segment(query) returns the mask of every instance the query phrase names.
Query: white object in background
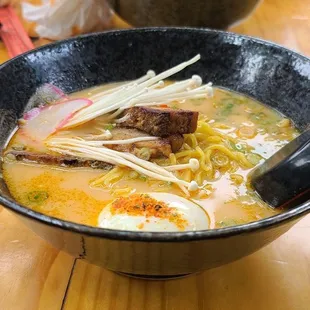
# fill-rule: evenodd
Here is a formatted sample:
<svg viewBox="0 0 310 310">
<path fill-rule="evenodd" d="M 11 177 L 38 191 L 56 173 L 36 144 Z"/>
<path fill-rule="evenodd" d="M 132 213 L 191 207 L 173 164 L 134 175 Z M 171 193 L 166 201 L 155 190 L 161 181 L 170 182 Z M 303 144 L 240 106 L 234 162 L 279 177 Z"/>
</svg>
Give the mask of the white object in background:
<svg viewBox="0 0 310 310">
<path fill-rule="evenodd" d="M 29 21 L 37 23 L 36 31 L 39 36 L 42 37 L 54 40 L 64 39 L 76 34 L 94 31 L 100 25 L 102 29 L 108 27 L 112 16 L 112 12 L 106 0 L 43 0 L 41 5 L 34 5 L 24 2 L 22 4 L 22 13 L 24 18 Z"/>
</svg>

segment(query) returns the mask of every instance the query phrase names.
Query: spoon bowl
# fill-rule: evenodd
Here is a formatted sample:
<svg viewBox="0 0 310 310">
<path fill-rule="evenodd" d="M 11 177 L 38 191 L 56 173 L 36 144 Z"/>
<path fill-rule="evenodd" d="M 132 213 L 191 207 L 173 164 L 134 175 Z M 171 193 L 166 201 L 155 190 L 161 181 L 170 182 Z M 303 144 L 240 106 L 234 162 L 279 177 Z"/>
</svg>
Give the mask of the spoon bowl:
<svg viewBox="0 0 310 310">
<path fill-rule="evenodd" d="M 261 198 L 271 206 L 275 208 L 283 206 L 284 207 L 292 207 L 310 199 L 310 127 L 307 130 L 282 148 L 258 167 L 251 173 L 251 184 Z"/>
</svg>

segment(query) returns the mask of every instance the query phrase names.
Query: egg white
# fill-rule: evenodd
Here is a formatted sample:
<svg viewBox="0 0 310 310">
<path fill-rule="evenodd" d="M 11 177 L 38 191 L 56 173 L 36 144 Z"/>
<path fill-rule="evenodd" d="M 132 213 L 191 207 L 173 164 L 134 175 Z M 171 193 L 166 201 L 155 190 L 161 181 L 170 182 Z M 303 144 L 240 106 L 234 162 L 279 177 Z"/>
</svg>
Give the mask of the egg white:
<svg viewBox="0 0 310 310">
<path fill-rule="evenodd" d="M 111 208 L 112 202 L 105 207 L 103 209 L 98 218 L 98 226 L 102 228 L 136 231 L 172 231 L 182 231 L 178 226 L 166 219 L 157 218 L 153 216 L 147 218 L 144 216 L 136 216 L 125 214 L 119 214 L 113 215 L 111 212 Z M 159 201 L 163 201 L 170 207 L 176 208 L 178 212 L 189 224 L 185 227 L 185 231 L 189 231 L 202 230 L 210 228 L 210 219 L 206 211 L 202 207 L 195 203 L 182 197 L 173 194 L 152 192 L 153 193 L 144 193 Z"/>
</svg>

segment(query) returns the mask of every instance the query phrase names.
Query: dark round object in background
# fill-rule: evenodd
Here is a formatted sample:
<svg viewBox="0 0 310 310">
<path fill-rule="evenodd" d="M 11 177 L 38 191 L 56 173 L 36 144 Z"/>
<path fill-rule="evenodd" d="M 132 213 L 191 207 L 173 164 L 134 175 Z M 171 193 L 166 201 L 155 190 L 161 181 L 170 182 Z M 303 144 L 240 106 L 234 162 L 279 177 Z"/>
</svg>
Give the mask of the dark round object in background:
<svg viewBox="0 0 310 310">
<path fill-rule="evenodd" d="M 226 29 L 233 24 L 243 19 L 249 15 L 261 0 L 109 0 L 112 6 L 118 15 L 134 26 L 138 27 L 161 26 L 177 26 L 200 27 L 206 27 L 218 29 Z"/>
</svg>

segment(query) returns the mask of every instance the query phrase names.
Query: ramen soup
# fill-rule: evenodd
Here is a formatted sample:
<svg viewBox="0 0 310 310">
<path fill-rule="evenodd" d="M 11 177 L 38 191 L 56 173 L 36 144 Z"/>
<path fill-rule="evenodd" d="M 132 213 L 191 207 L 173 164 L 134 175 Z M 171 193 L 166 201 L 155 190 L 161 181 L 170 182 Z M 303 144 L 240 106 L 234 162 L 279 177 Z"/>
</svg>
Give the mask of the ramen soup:
<svg viewBox="0 0 310 310">
<path fill-rule="evenodd" d="M 275 215 L 282 209 L 273 209 L 260 200 L 250 187 L 248 177 L 251 170 L 298 135 L 291 121 L 279 113 L 252 99 L 223 89 L 213 88 L 211 84 L 203 85 L 198 75 L 183 81 L 173 82 L 164 80 L 199 59 L 198 55 L 193 59 L 158 75 L 151 70 L 143 77 L 133 82 L 105 85 L 66 95 L 52 85 L 43 85 L 30 100 L 27 111 L 21 120 L 3 155 L 3 174 L 12 196 L 22 205 L 50 216 L 87 225 L 115 229 L 150 231 L 183 231 L 219 228 L 247 223 Z"/>
</svg>

